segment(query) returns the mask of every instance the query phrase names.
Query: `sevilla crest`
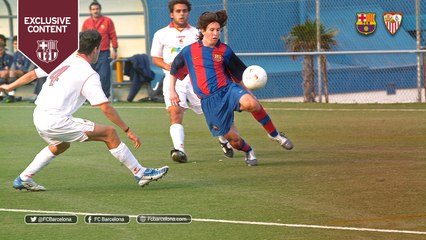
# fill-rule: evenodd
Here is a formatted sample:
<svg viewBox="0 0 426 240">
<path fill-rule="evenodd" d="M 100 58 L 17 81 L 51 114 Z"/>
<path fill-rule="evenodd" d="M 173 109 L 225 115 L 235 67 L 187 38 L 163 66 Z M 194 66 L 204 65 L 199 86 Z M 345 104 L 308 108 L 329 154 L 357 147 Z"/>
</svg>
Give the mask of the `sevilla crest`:
<svg viewBox="0 0 426 240">
<path fill-rule="evenodd" d="M 385 12 L 383 16 L 384 16 L 384 22 L 387 28 L 391 35 L 394 35 L 397 31 L 401 25 L 403 15 L 400 11 L 400 13 L 390 12 Z"/>
</svg>

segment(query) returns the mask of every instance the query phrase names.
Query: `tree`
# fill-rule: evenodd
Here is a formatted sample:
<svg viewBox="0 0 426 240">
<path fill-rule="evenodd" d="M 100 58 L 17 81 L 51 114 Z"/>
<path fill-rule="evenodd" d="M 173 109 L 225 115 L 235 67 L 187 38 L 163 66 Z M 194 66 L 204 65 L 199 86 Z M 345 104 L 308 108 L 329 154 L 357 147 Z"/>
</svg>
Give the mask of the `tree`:
<svg viewBox="0 0 426 240">
<path fill-rule="evenodd" d="M 303 24 L 295 25 L 290 32 L 288 36 L 281 38 L 285 41 L 285 45 L 291 52 L 309 52 L 317 50 L 317 32 L 316 21 L 310 21 L 309 19 Z M 304 90 L 304 102 L 315 102 L 314 68 L 314 55 L 304 55 L 303 68 L 302 74 Z M 331 49 L 332 46 L 337 44 L 335 38 L 337 30 L 331 28 L 325 29 L 324 25 L 320 23 L 320 43 L 321 49 L 326 51 Z M 322 63 L 322 70 L 324 73 L 324 87 L 327 91 L 328 95 L 328 83 L 326 71 L 326 59 L 325 55 L 321 55 Z M 292 59 L 294 60 L 298 57 L 293 54 Z M 328 102 L 328 96 L 326 96 L 326 102 Z"/>
</svg>

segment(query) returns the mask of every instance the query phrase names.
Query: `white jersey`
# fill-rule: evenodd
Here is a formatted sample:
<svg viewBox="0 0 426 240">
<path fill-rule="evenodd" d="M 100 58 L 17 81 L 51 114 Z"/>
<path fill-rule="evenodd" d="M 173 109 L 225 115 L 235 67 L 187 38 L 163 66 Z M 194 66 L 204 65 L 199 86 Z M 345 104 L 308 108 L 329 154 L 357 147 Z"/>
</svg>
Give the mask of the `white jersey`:
<svg viewBox="0 0 426 240">
<path fill-rule="evenodd" d="M 186 46 L 191 44 L 197 41 L 198 30 L 194 27 L 188 24 L 186 28 L 181 31 L 175 28 L 172 21 L 169 25 L 157 31 L 154 35 L 151 48 L 151 56 L 163 58 L 163 62 L 171 64 L 180 51 Z M 197 113 L 202 113 L 200 101 L 194 92 L 188 75 L 185 79 L 176 82 L 176 90 L 180 99 L 179 105 L 184 108 L 190 108 Z M 163 69 L 165 76 L 163 83 L 163 92 L 166 108 L 170 108 L 171 104 L 169 96 L 170 76 L 170 71 Z M 188 100 L 191 106 L 188 106 L 187 102 Z"/>
<path fill-rule="evenodd" d="M 153 38 L 151 50 L 151 57 L 158 57 L 163 58 L 164 63 L 172 63 L 174 59 L 177 55 L 184 47 L 193 43 L 197 40 L 198 30 L 194 27 L 188 24 L 186 28 L 180 31 L 174 27 L 173 23 L 171 23 L 166 27 L 162 28 L 155 33 Z M 167 74 L 169 71 L 164 70 Z"/>
<path fill-rule="evenodd" d="M 49 74 L 35 103 L 37 105 L 36 110 L 40 110 L 46 114 L 58 116 L 70 116 L 78 110 L 84 103 L 87 99 L 91 105 L 99 105 L 108 102 L 108 100 L 103 91 L 101 85 L 99 74 L 93 70 L 90 64 L 84 57 L 77 55 L 72 55 L 62 63 L 53 71 Z M 44 71 L 39 68 L 35 70 L 37 77 L 43 77 L 48 75 Z"/>
</svg>

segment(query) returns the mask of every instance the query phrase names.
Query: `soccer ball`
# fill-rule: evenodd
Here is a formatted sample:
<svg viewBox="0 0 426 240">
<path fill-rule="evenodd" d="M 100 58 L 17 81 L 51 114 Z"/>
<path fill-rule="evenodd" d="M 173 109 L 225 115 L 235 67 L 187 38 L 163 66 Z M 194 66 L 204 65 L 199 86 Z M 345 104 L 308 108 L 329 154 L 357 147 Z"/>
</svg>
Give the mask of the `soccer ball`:
<svg viewBox="0 0 426 240">
<path fill-rule="evenodd" d="M 261 67 L 256 65 L 252 65 L 248 67 L 247 67 L 242 76 L 244 85 L 250 90 L 254 90 L 262 88 L 266 85 L 267 81 L 267 74 L 265 70 Z"/>
</svg>

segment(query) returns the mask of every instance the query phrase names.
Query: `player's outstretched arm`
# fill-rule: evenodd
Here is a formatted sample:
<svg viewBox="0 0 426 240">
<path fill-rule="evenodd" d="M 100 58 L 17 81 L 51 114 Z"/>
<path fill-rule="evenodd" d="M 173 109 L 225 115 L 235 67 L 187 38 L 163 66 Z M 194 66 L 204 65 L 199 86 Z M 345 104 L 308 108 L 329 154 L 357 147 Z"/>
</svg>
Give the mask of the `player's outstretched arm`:
<svg viewBox="0 0 426 240">
<path fill-rule="evenodd" d="M 21 77 L 12 83 L 10 84 L 4 84 L 0 86 L 0 90 L 11 91 L 19 87 L 27 84 L 33 81 L 38 78 L 34 70 L 31 71 L 25 74 Z"/>
<path fill-rule="evenodd" d="M 127 133 L 127 137 L 136 145 L 134 146 L 136 149 L 140 147 L 141 143 L 139 136 L 135 134 L 125 122 L 124 122 L 115 109 L 110 103 L 106 103 L 101 105 L 100 106 L 100 107 L 105 116 L 112 122 L 122 129 L 123 131 Z"/>
</svg>

